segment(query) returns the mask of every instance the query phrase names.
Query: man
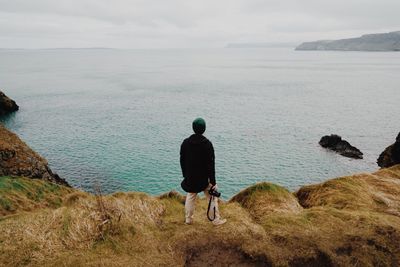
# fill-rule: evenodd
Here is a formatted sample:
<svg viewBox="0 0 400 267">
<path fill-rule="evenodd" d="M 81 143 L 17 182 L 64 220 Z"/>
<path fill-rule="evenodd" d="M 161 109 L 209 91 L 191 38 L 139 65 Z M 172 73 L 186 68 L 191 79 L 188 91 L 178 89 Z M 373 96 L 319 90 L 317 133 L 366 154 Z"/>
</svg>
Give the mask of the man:
<svg viewBox="0 0 400 267">
<path fill-rule="evenodd" d="M 217 186 L 215 178 L 215 159 L 213 145 L 203 134 L 206 128 L 206 124 L 203 118 L 198 118 L 193 121 L 192 126 L 194 133 L 193 135 L 183 141 L 180 151 L 180 162 L 184 179 L 181 184 L 183 190 L 187 192 L 185 207 L 185 224 L 192 224 L 197 194 L 203 191 L 208 201 L 213 201 L 213 205 L 215 208 L 215 218 L 212 223 L 215 225 L 220 225 L 226 222 L 226 219 L 221 219 L 218 207 L 218 197 L 210 197 L 209 190 L 217 190 Z"/>
</svg>

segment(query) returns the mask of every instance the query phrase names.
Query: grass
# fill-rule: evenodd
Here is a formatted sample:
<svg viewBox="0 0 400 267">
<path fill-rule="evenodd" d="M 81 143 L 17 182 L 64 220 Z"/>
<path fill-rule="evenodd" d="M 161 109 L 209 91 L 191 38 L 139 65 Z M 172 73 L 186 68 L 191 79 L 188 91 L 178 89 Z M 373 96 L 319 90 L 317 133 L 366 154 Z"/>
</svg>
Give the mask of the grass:
<svg viewBox="0 0 400 267">
<path fill-rule="evenodd" d="M 0 220 L 0 265 L 11 266 L 199 266 L 228 266 L 234 264 L 270 266 L 395 266 L 400 264 L 400 216 L 395 214 L 399 211 L 400 167 L 371 174 L 364 174 L 333 179 L 321 184 L 304 187 L 294 194 L 282 187 L 267 183 L 256 184 L 240 192 L 228 202 L 221 204 L 221 214 L 228 219 L 227 224 L 216 227 L 209 223 L 206 217 L 207 203 L 204 198 L 197 200 L 194 225 L 184 225 L 184 197 L 174 191 L 158 197 L 152 197 L 142 193 L 117 193 L 101 197 L 101 204 L 98 196 L 45 183 L 41 181 L 7 177 L 0 182 L 1 199 L 10 199 L 14 210 Z M 58 205 L 49 204 L 47 199 L 61 198 Z M 17 195 L 23 202 L 17 202 Z"/>
<path fill-rule="evenodd" d="M 49 207 L 53 208 L 60 207 L 63 201 L 62 197 L 73 190 L 62 186 L 40 180 L 18 177 L 11 177 L 7 176 L 5 177 L 0 177 L 0 215 L 10 215 L 22 210 L 29 211 L 42 207 Z"/>
<path fill-rule="evenodd" d="M 3 210 L 8 211 L 12 211 L 12 203 L 6 198 L 0 197 L 0 206 Z"/>
<path fill-rule="evenodd" d="M 271 216 L 271 214 L 280 213 L 298 213 L 302 209 L 294 195 L 286 189 L 280 186 L 265 182 L 261 182 L 243 190 L 233 197 L 229 202 L 236 202 L 249 211 L 254 220 L 259 223 L 263 222 L 266 218 Z"/>
<path fill-rule="evenodd" d="M 389 214 L 400 215 L 400 211 L 398 208 L 400 204 L 400 199 L 396 196 L 400 196 L 400 189 L 399 185 L 400 179 L 400 169 L 398 165 L 389 169 L 385 169 L 372 174 L 360 174 L 333 179 L 321 184 L 306 186 L 300 189 L 296 194 L 301 205 L 307 208 L 319 206 L 333 207 L 337 209 L 358 210 L 370 210 L 389 213 Z"/>
</svg>

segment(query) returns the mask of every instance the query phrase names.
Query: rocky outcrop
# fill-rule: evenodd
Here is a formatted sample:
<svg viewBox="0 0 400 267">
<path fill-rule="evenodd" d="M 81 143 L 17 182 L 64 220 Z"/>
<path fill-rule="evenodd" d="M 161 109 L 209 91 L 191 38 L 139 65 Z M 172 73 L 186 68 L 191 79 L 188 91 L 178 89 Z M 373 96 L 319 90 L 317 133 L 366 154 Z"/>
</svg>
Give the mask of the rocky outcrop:
<svg viewBox="0 0 400 267">
<path fill-rule="evenodd" d="M 14 101 L 8 97 L 2 92 L 0 90 L 0 116 L 5 115 L 12 112 L 19 110 L 19 106 L 17 105 L 15 101 Z"/>
<path fill-rule="evenodd" d="M 363 157 L 363 153 L 357 148 L 353 146 L 348 142 L 344 140 L 338 135 L 333 134 L 329 136 L 323 136 L 319 142 L 319 144 L 323 147 L 334 151 L 338 153 L 343 156 L 351 158 L 360 159 L 364 158 Z"/>
<path fill-rule="evenodd" d="M 48 167 L 48 162 L 34 151 L 27 145 L 15 134 L 6 129 L 4 126 L 0 125 L 0 176 L 20 176 L 41 179 L 68 186 L 68 184 L 65 180 L 61 178 Z"/>
<path fill-rule="evenodd" d="M 377 163 L 381 168 L 385 168 L 393 166 L 397 164 L 400 164 L 400 133 L 399 133 L 396 139 L 395 143 L 386 148 L 380 155 L 377 160 Z"/>
<path fill-rule="evenodd" d="M 367 34 L 357 38 L 344 39 L 338 40 L 324 40 L 311 42 L 307 42 L 303 43 L 296 48 L 296 50 L 330 50 L 353 51 L 400 51 L 400 30 L 395 32 L 384 33 L 374 34 Z"/>
</svg>

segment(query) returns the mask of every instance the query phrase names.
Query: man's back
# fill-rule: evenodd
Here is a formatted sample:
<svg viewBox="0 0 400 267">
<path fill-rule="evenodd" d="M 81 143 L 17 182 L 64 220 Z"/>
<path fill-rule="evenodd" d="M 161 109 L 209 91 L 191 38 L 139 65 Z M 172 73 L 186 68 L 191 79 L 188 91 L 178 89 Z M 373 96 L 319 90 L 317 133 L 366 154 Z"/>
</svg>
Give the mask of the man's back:
<svg viewBox="0 0 400 267">
<path fill-rule="evenodd" d="M 207 187 L 209 183 L 215 184 L 215 172 L 214 161 L 215 163 L 214 150 L 212 144 L 207 138 L 200 134 L 194 134 L 184 140 L 181 146 L 180 157 L 180 161 L 183 175 L 185 179 L 182 183 L 182 188 L 188 192 L 201 192 Z"/>
</svg>

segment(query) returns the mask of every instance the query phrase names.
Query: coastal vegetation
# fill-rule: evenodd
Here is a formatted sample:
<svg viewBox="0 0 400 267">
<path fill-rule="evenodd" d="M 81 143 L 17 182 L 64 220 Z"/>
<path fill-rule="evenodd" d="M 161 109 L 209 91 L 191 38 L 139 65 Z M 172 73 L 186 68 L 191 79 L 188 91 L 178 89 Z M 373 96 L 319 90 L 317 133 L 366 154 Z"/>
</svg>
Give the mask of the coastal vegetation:
<svg viewBox="0 0 400 267">
<path fill-rule="evenodd" d="M 174 191 L 156 198 L 139 192 L 117 193 L 107 195 L 91 194 L 45 181 L 18 177 L 0 177 L 0 262 L 7 266 L 50 266 L 61 265 L 68 266 L 97 265 L 118 266 L 206 266 L 210 264 L 223 265 L 254 266 L 397 266 L 400 262 L 400 165 L 370 174 L 360 174 L 333 179 L 317 185 L 305 186 L 293 194 L 281 186 L 268 183 L 260 183 L 241 191 L 229 201 L 222 204 L 222 212 L 229 219 L 226 225 L 215 227 L 207 221 L 205 213 L 207 203 L 204 198 L 198 201 L 194 226 L 184 225 L 183 215 L 184 211 L 183 197 Z"/>
<path fill-rule="evenodd" d="M 16 213 L 22 211 L 31 211 L 36 209 L 49 207 L 50 208 L 56 208 L 61 206 L 62 202 L 63 196 L 74 191 L 68 187 L 67 187 L 37 179 L 32 179 L 20 177 L 20 178 L 6 176 L 0 178 L 0 216 L 3 216 Z"/>
</svg>

